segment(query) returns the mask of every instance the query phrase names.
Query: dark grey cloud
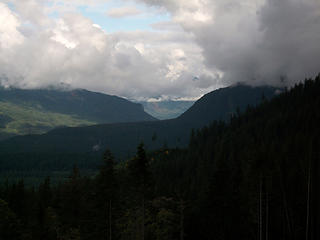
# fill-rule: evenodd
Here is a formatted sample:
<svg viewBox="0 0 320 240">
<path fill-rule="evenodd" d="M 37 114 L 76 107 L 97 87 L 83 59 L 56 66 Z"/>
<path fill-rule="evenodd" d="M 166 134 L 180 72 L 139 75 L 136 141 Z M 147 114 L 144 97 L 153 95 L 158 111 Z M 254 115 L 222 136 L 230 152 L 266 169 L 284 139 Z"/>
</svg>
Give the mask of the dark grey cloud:
<svg viewBox="0 0 320 240">
<path fill-rule="evenodd" d="M 238 82 L 246 82 L 254 85 L 265 84 L 279 85 L 284 78 L 288 86 L 307 77 L 315 76 L 320 70 L 320 2 L 316 0 L 259 0 L 253 1 L 245 0 L 241 1 L 229 0 L 197 0 L 185 2 L 180 0 L 145 0 L 146 3 L 165 8 L 172 13 L 174 20 L 182 26 L 185 30 L 194 34 L 196 41 L 203 50 L 206 66 L 212 70 L 222 71 L 223 75 L 221 80 L 223 85 L 228 85 Z"/>
</svg>

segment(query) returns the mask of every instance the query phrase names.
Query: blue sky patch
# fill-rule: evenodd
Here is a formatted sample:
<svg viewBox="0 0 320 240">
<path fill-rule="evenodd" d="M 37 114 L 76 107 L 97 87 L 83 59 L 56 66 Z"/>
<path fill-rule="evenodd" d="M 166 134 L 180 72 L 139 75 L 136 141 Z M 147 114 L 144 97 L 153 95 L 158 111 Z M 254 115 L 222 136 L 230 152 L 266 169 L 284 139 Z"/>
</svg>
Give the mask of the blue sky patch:
<svg viewBox="0 0 320 240">
<path fill-rule="evenodd" d="M 107 15 L 107 12 L 114 8 L 124 7 L 119 1 L 111 1 L 106 3 L 99 9 L 92 8 L 83 6 L 78 8 L 79 12 L 86 17 L 92 20 L 96 24 L 100 25 L 106 32 L 128 31 L 143 30 L 147 30 L 151 31 L 152 29 L 150 25 L 154 23 L 170 20 L 170 14 L 159 11 L 156 9 L 148 8 L 145 6 L 140 4 L 130 5 L 126 5 L 125 7 L 135 7 L 142 13 L 138 15 L 118 18 L 111 17 Z"/>
</svg>

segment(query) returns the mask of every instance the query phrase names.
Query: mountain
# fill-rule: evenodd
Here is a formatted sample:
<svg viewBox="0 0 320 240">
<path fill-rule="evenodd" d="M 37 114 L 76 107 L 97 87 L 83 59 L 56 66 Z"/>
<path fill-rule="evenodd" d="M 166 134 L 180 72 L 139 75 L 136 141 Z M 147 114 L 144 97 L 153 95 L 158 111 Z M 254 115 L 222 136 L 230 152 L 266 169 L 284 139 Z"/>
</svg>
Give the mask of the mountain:
<svg viewBox="0 0 320 240">
<path fill-rule="evenodd" d="M 249 105 L 255 105 L 261 102 L 262 98 L 270 98 L 276 94 L 277 89 L 270 87 L 254 87 L 240 85 L 231 87 L 220 89 L 207 94 L 200 99 L 186 112 L 176 119 L 157 121 L 151 121 L 132 123 L 128 123 L 106 124 L 83 127 L 63 128 L 55 129 L 43 135 L 35 135 L 14 137 L 4 141 L 0 142 L 0 158 L 3 164 L 12 158 L 10 164 L 17 166 L 19 161 L 32 165 L 32 163 L 47 162 L 51 166 L 57 166 L 55 161 L 59 161 L 59 166 L 73 162 L 77 162 L 79 155 L 84 166 L 94 161 L 92 157 L 84 157 L 94 155 L 99 157 L 104 150 L 108 148 L 119 158 L 131 156 L 135 151 L 137 145 L 143 141 L 148 149 L 156 149 L 164 146 L 175 147 L 182 147 L 188 145 L 191 130 L 201 128 L 209 124 L 215 120 L 228 120 L 237 110 L 242 111 Z"/>
<path fill-rule="evenodd" d="M 238 84 L 233 86 L 225 88 L 221 88 L 205 95 L 197 101 L 195 102 L 193 106 L 181 115 L 178 119 L 179 119 L 185 122 L 192 123 L 196 128 L 201 127 L 206 125 L 214 120 L 227 120 L 239 111 L 240 112 L 244 111 L 248 105 L 254 106 L 258 104 L 265 99 L 269 99 L 275 95 L 279 94 L 281 90 L 276 88 L 267 86 L 257 87 L 253 87 L 241 84 Z"/>
<path fill-rule="evenodd" d="M 320 75 L 313 80 L 308 80 L 295 86 L 269 101 L 264 102 L 255 108 L 250 107 L 243 113 L 236 116 L 228 123 L 216 122 L 194 134 L 187 148 L 181 150 L 171 149 L 164 151 L 156 151 L 152 156 L 152 168 L 154 172 L 155 195 L 167 197 L 177 196 L 176 202 L 182 198 L 188 206 L 186 226 L 186 235 L 191 239 L 257 239 L 260 232 L 260 239 L 302 239 L 306 238 L 315 239 L 320 239 L 320 191 L 320 137 Z"/>
<path fill-rule="evenodd" d="M 0 189 L 0 212 L 5 239 L 22 239 L 24 235 L 32 239 L 57 239 L 57 229 L 61 239 L 105 239 L 109 232 L 110 239 L 129 239 L 133 236 L 140 240 L 146 232 L 146 239 L 160 239 L 173 240 L 185 235 L 187 239 L 223 239 L 227 240 L 270 239 L 320 239 L 320 184 L 320 137 L 320 75 L 314 80 L 308 80 L 303 84 L 299 84 L 268 101 L 264 101 L 256 107 L 249 107 L 242 113 L 236 113 L 228 122 L 216 121 L 201 130 L 197 130 L 193 135 L 188 146 L 182 149 L 160 149 L 150 152 L 145 151 L 142 143 L 138 145 L 136 156 L 116 165 L 110 152 L 106 151 L 101 161 L 100 169 L 83 176 L 83 170 L 74 166 L 65 179 L 59 178 L 59 184 L 52 185 L 52 177 L 43 179 L 37 187 L 25 187 L 25 179 L 11 183 L 7 180 Z"/>
<path fill-rule="evenodd" d="M 29 90 L 15 89 L 8 89 L 0 88 L 0 137 L 4 138 L 13 135 L 38 134 L 46 132 L 57 127 L 68 126 L 72 127 L 77 126 L 84 126 L 102 123 L 130 122 L 145 121 L 157 120 L 145 112 L 141 104 L 133 103 L 125 99 L 118 97 L 79 89 L 70 91 L 62 91 L 50 89 Z"/>
<path fill-rule="evenodd" d="M 160 120 L 171 119 L 175 118 L 179 116 L 192 106 L 194 103 L 194 101 L 171 101 L 167 100 L 169 101 L 148 102 L 140 102 L 143 106 L 145 111 L 149 114 Z"/>
</svg>

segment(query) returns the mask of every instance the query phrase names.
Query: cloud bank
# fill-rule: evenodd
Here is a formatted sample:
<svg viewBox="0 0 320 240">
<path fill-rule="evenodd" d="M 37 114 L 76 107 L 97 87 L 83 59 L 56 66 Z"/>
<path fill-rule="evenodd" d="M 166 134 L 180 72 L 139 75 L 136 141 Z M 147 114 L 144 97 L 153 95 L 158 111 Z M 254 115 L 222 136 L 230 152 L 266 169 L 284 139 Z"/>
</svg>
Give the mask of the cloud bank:
<svg viewBox="0 0 320 240">
<path fill-rule="evenodd" d="M 40 4 L 38 0 L 16 1 L 14 11 L 5 4 L 0 3 L 0 16 L 5 19 L 0 22 L 0 70 L 2 85 L 26 88 L 38 88 L 56 85 L 65 85 L 118 95 L 133 99 L 142 99 L 156 96 L 185 97 L 197 97 L 206 92 L 210 84 L 206 86 L 192 81 L 194 75 L 206 75 L 210 76 L 211 72 L 204 67 L 201 50 L 194 42 L 192 34 L 186 32 L 162 31 L 151 32 L 144 31 L 119 32 L 110 34 L 101 29 L 98 25 L 75 11 L 70 11 L 71 7 L 64 6 L 59 17 L 48 17 L 51 9 L 46 3 Z M 35 3 L 38 8 L 31 8 Z M 54 5 L 55 12 L 58 7 Z"/>
<path fill-rule="evenodd" d="M 144 0 L 145 3 L 164 8 L 172 13 L 174 21 L 180 24 L 185 30 L 194 34 L 197 44 L 202 48 L 206 66 L 210 69 L 223 72 L 223 84 L 228 85 L 237 82 L 246 82 L 254 85 L 265 84 L 279 85 L 283 84 L 290 85 L 305 78 L 314 76 L 320 72 L 320 2 L 316 0 L 245 0 L 241 1 L 229 0 L 195 0 L 191 1 L 175 0 Z"/>
<path fill-rule="evenodd" d="M 2 85 L 26 88 L 36 88 L 57 85 L 65 85 L 113 94 L 140 100 L 146 98 L 194 98 L 219 87 L 233 84 L 237 82 L 244 82 L 254 85 L 266 84 L 277 85 L 291 85 L 307 77 L 311 77 L 320 72 L 320 3 L 316 0 L 245 0 L 241 1 L 229 0 L 136 0 L 153 8 L 170 13 L 172 20 L 165 22 L 160 22 L 152 25 L 153 31 L 137 31 L 109 33 L 77 11 L 77 7 L 87 5 L 87 1 L 75 0 L 64 1 L 42 0 L 5 0 L 0 6 L 0 77 Z M 124 7 L 104 11 L 117 17 L 132 15 L 133 11 Z M 98 9 L 105 0 L 90 1 L 90 7 Z"/>
</svg>

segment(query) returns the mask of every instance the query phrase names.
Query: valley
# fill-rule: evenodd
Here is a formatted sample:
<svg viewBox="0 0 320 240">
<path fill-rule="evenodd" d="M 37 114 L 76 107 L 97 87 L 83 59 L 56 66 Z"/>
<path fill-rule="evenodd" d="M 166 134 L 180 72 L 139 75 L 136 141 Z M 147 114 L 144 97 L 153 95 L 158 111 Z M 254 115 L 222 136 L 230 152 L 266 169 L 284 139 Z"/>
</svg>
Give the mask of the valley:
<svg viewBox="0 0 320 240">
<path fill-rule="evenodd" d="M 34 90 L 8 89 L 0 88 L 0 140 L 5 139 L 10 136 L 19 135 L 42 134 L 47 132 L 55 128 L 82 126 L 87 126 L 104 123 L 128 122 L 143 121 L 151 121 L 156 119 L 144 112 L 142 105 L 134 103 L 119 97 L 82 90 L 68 90 L 42 89 Z"/>
</svg>

